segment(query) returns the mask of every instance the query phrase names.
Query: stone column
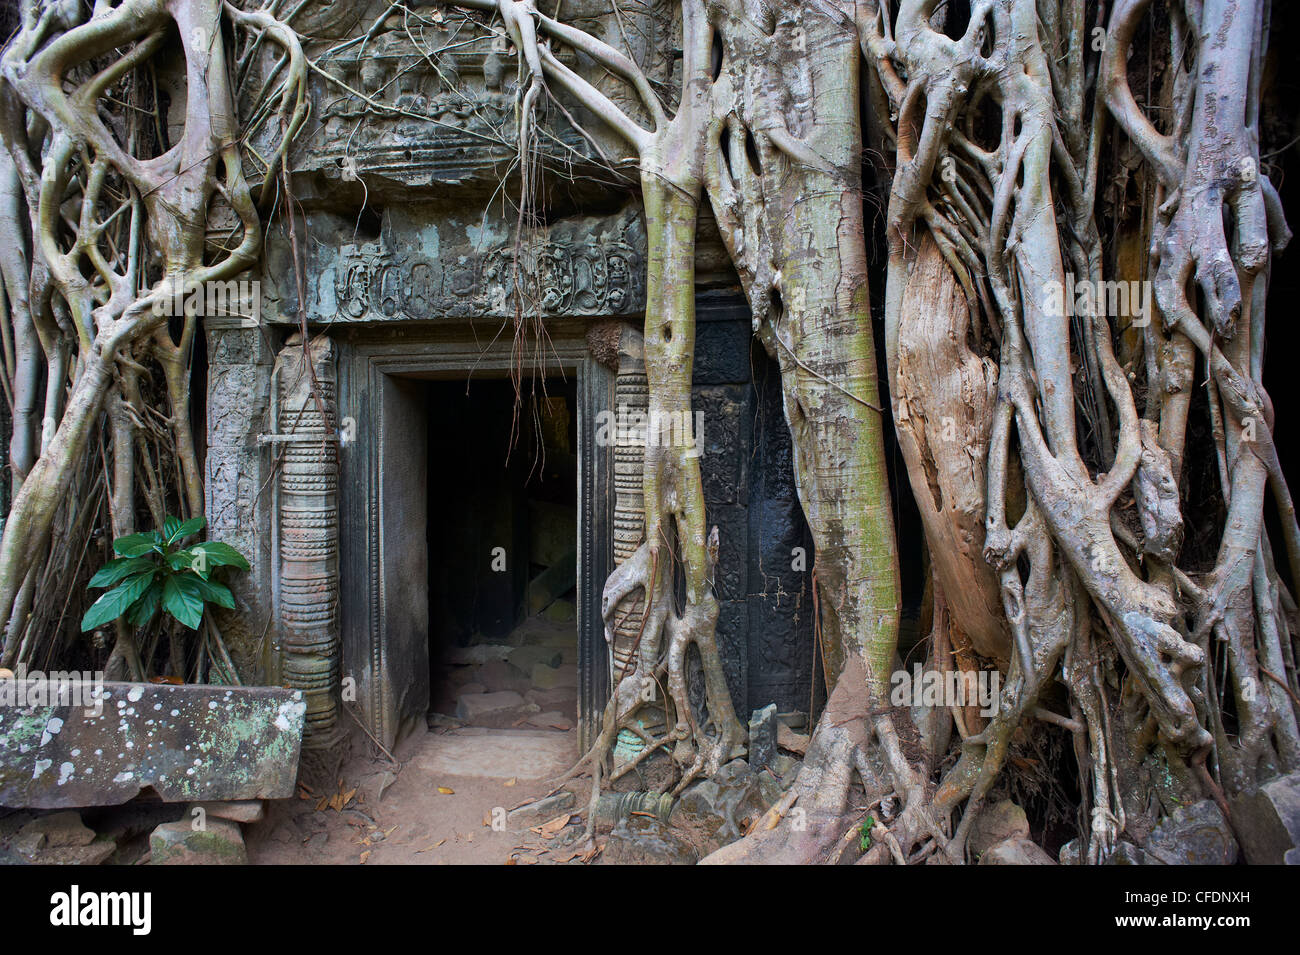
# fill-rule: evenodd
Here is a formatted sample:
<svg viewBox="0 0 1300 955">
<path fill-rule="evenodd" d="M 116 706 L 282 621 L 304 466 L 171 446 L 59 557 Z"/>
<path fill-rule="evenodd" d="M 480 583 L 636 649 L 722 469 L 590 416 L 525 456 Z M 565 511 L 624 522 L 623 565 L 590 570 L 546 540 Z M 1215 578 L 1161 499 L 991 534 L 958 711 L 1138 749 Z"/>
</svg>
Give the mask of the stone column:
<svg viewBox="0 0 1300 955">
<path fill-rule="evenodd" d="M 643 485 L 645 446 L 643 432 L 627 433 L 631 423 L 643 420 L 648 408 L 648 386 L 644 363 L 643 336 L 629 328 L 621 335 L 614 393 L 614 410 L 617 426 L 614 448 L 614 478 L 613 552 L 615 564 L 620 565 L 632 556 L 645 537 L 645 511 Z M 611 649 L 612 665 L 611 684 L 616 685 L 621 674 L 635 670 L 635 647 L 645 609 L 644 593 L 638 592 L 623 600 L 615 625 Z"/>
<path fill-rule="evenodd" d="M 338 532 L 338 444 L 334 344 L 326 335 L 318 336 L 304 349 L 301 336 L 294 334 L 281 351 L 276 361 L 277 425 L 271 447 L 281 464 L 277 480 L 278 568 L 278 604 L 284 683 L 304 692 L 307 702 L 305 748 L 332 746 L 339 734 L 337 689 L 340 670 Z"/>
<path fill-rule="evenodd" d="M 209 317 L 204 322 L 208 360 L 206 400 L 205 511 L 208 523 L 208 539 L 232 544 L 251 562 L 250 572 L 230 575 L 229 581 L 236 600 L 236 610 L 219 615 L 220 628 L 244 684 L 275 682 L 267 672 L 263 652 L 272 635 L 272 559 L 269 455 L 259 447 L 257 434 L 270 430 L 268 414 L 273 355 L 263 329 L 235 318 Z"/>
</svg>

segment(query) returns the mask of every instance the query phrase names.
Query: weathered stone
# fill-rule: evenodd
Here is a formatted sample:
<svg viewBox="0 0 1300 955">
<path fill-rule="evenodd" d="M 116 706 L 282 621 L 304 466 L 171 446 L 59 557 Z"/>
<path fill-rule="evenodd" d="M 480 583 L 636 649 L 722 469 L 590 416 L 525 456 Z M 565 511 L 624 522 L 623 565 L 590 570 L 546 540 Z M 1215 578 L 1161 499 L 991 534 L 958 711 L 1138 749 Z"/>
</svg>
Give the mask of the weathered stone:
<svg viewBox="0 0 1300 955">
<path fill-rule="evenodd" d="M 768 772 L 754 773 L 744 760 L 732 760 L 714 776 L 693 785 L 683 793 L 674 807 L 671 819 L 674 825 L 690 832 L 700 851 L 712 851 L 741 837 L 753 822 L 763 814 L 781 795 L 780 782 Z"/>
<path fill-rule="evenodd" d="M 602 859 L 606 864 L 627 865 L 693 865 L 699 860 L 696 852 L 667 825 L 656 818 L 633 816 L 619 821 L 611 832 L 603 852 Z"/>
<path fill-rule="evenodd" d="M 1288 863 L 1286 856 L 1300 846 L 1300 773 L 1292 773 L 1270 780 L 1253 793 L 1240 795 L 1230 803 L 1230 807 L 1236 831 L 1240 838 L 1242 851 L 1248 863 L 1255 865 L 1274 865 Z"/>
<path fill-rule="evenodd" d="M 571 550 L 565 558 L 546 568 L 529 582 L 527 590 L 527 606 L 529 614 L 538 614 L 574 588 L 576 581 L 576 551 Z"/>
<path fill-rule="evenodd" d="M 734 706 L 739 713 L 750 709 L 749 704 L 750 697 L 748 649 L 749 633 L 749 608 L 746 599 L 736 600 L 718 600 L 719 614 L 716 630 L 716 639 L 724 673 Z"/>
<path fill-rule="evenodd" d="M 652 815 L 664 823 L 669 821 L 674 804 L 670 795 L 653 791 L 637 790 L 628 791 L 608 791 L 602 792 L 597 802 L 594 817 L 594 831 L 599 832 L 609 832 L 621 820 L 634 815 Z"/>
<path fill-rule="evenodd" d="M 1178 865 L 1233 865 L 1237 860 L 1239 852 L 1237 843 L 1221 812 L 1213 801 L 1206 799 L 1177 809 L 1152 832 L 1143 848 L 1149 862 Z"/>
<path fill-rule="evenodd" d="M 429 737 L 416 761 L 420 769 L 434 779 L 460 775 L 502 780 L 515 779 L 519 781 L 552 778 L 570 767 L 579 756 L 573 735 L 533 729 L 490 729 L 478 727 L 465 727 Z"/>
<path fill-rule="evenodd" d="M 101 684 L 80 684 L 88 693 L 101 692 L 97 705 L 77 705 L 52 703 L 0 707 L 0 805 L 45 808 L 112 805 L 127 802 L 149 786 L 165 801 L 185 802 L 200 799 L 289 798 L 296 782 L 306 706 L 301 692 L 274 687 L 239 687 L 108 682 Z"/>
<path fill-rule="evenodd" d="M 748 762 L 753 769 L 760 770 L 770 766 L 777 755 L 777 736 L 776 707 L 774 703 L 754 711 L 748 724 L 749 740 L 749 749 Z"/>
<path fill-rule="evenodd" d="M 446 663 L 456 665 L 480 665 L 492 660 L 507 660 L 516 648 L 502 644 L 476 644 L 472 646 L 452 648 L 446 655 Z"/>
<path fill-rule="evenodd" d="M 532 500 L 528 502 L 529 520 L 529 558 L 531 562 L 548 568 L 558 562 L 574 557 L 577 517 L 575 507 L 544 501 Z"/>
<path fill-rule="evenodd" d="M 535 645 L 527 645 L 512 649 L 508 659 L 511 665 L 516 668 L 524 674 L 529 674 L 536 665 L 540 664 L 552 667 L 559 667 L 564 661 L 564 655 L 561 648 Z"/>
<path fill-rule="evenodd" d="M 999 843 L 987 849 L 980 857 L 979 865 L 1053 865 L 1057 864 L 1044 850 L 1028 839 L 1016 837 Z"/>
<path fill-rule="evenodd" d="M 477 681 L 484 685 L 489 692 L 497 692 L 506 690 L 522 693 L 530 687 L 528 675 L 507 661 L 496 660 L 487 662 L 478 668 Z"/>
<path fill-rule="evenodd" d="M 74 811 L 66 811 L 38 817 L 25 825 L 19 833 L 20 840 L 29 833 L 35 832 L 41 834 L 40 847 L 49 847 L 87 846 L 95 839 L 95 832 L 83 824 L 80 814 Z"/>
<path fill-rule="evenodd" d="M 492 693 L 468 694 L 459 697 L 457 705 L 457 717 L 468 722 L 481 723 L 487 719 L 508 719 L 519 716 L 527 704 L 521 695 L 513 691 L 500 691 Z"/>
<path fill-rule="evenodd" d="M 576 617 L 576 611 L 573 601 L 561 598 L 553 601 L 543 610 L 541 616 L 546 620 L 557 623 L 572 622 Z"/>
<path fill-rule="evenodd" d="M 194 829 L 192 823 L 186 820 L 164 824 L 155 829 L 150 838 L 151 865 L 240 865 L 247 864 L 247 855 L 241 829 L 238 823 L 220 818 L 209 818 L 203 829 Z"/>
<path fill-rule="evenodd" d="M 108 838 L 99 838 L 86 845 L 47 847 L 37 854 L 33 861 L 39 865 L 101 865 L 108 861 L 118 848 L 117 843 Z"/>
<path fill-rule="evenodd" d="M 265 816 L 265 803 L 261 800 L 240 800 L 236 801 L 211 801 L 192 803 L 186 815 L 192 817 L 194 809 L 199 808 L 210 818 L 221 818 L 244 824 L 260 822 Z"/>
<path fill-rule="evenodd" d="M 572 792 L 562 791 L 511 811 L 507 815 L 507 827 L 511 830 L 520 831 L 541 825 L 557 817 L 564 811 L 574 806 L 576 798 Z"/>
<path fill-rule="evenodd" d="M 749 315 L 742 312 L 716 293 L 704 293 L 698 296 L 695 359 L 693 370 L 693 384 L 697 386 L 745 382 L 750 378 L 749 346 L 752 335 Z"/>
<path fill-rule="evenodd" d="M 534 687 L 544 690 L 562 688 L 577 688 L 577 674 L 576 667 L 566 667 L 554 668 L 539 664 L 532 669 L 531 680 Z"/>
<path fill-rule="evenodd" d="M 1058 864 L 1063 865 L 1082 865 L 1084 861 L 1083 854 L 1084 844 L 1082 839 L 1076 838 L 1063 844 L 1058 853 Z"/>
<path fill-rule="evenodd" d="M 528 725 L 539 728 L 567 731 L 573 727 L 573 720 L 558 711 L 551 711 L 532 715 L 526 721 Z"/>
<path fill-rule="evenodd" d="M 45 846 L 46 839 L 44 833 L 39 831 L 27 831 L 21 833 L 13 838 L 10 843 L 14 851 L 29 859 L 34 858 L 39 851 Z"/>
<path fill-rule="evenodd" d="M 778 746 L 782 749 L 787 750 L 800 756 L 805 755 L 810 742 L 810 737 L 805 734 L 799 733 L 782 723 L 778 725 L 777 736 Z"/>
<path fill-rule="evenodd" d="M 1110 866 L 1127 866 L 1152 864 L 1144 852 L 1138 847 L 1129 842 L 1120 842 L 1112 853 L 1104 859 L 1102 864 Z"/>
<path fill-rule="evenodd" d="M 968 847 L 972 855 L 977 858 L 994 845 L 1013 839 L 1028 839 L 1030 831 L 1026 814 L 1022 808 L 1009 800 L 1004 800 L 986 806 L 971 826 L 968 841 Z"/>
<path fill-rule="evenodd" d="M 696 415 L 694 426 L 702 428 L 702 433 L 693 435 L 702 453 L 700 460 L 702 485 L 706 501 L 711 505 L 729 505 L 744 504 L 747 490 L 746 469 L 748 458 L 747 430 L 734 425 L 749 419 L 748 388 L 730 386 L 697 388 L 693 392 L 693 404 Z M 734 599 L 739 594 L 724 592 L 726 596 Z M 741 535 L 742 555 L 746 535 Z M 744 510 L 739 513 L 743 527 Z"/>
<path fill-rule="evenodd" d="M 524 695 L 527 701 L 535 704 L 543 711 L 557 710 L 567 714 L 576 713 L 576 695 L 575 688 L 570 686 L 559 686 L 552 688 L 534 688 L 527 691 Z"/>
<path fill-rule="evenodd" d="M 800 766 L 800 761 L 785 753 L 778 752 L 771 763 L 769 768 L 777 777 L 782 779 L 793 770 Z"/>
</svg>

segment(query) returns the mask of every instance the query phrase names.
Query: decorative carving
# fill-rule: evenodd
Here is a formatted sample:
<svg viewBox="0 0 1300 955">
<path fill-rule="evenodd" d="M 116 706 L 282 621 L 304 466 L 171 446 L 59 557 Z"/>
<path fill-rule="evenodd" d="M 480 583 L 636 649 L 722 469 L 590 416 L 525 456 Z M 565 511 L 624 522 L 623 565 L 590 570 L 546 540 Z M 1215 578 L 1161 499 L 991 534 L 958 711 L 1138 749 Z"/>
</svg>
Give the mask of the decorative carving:
<svg viewBox="0 0 1300 955">
<path fill-rule="evenodd" d="M 517 300 L 524 314 L 548 317 L 632 315 L 645 308 L 642 259 L 643 230 L 638 216 L 625 214 L 612 221 L 585 218 L 560 222 L 533 246 L 519 249 L 510 243 L 459 255 L 429 255 L 419 251 L 391 251 L 381 242 L 344 246 L 334 265 L 334 300 L 337 307 L 336 320 L 359 321 L 497 316 L 515 318 Z"/>
<path fill-rule="evenodd" d="M 615 564 L 620 566 L 635 552 L 645 536 L 645 514 L 643 480 L 645 448 L 644 437 L 619 428 L 614 430 L 618 436 L 614 448 L 614 483 L 613 552 Z M 648 386 L 644 362 L 643 335 L 626 326 L 619 344 L 619 367 L 615 382 L 615 414 L 619 420 L 643 420 L 648 410 Z M 610 647 L 614 684 L 622 674 L 635 671 L 637 644 L 646 607 L 644 591 L 637 591 L 623 601 L 613 629 L 613 639 Z"/>
<path fill-rule="evenodd" d="M 316 114 L 321 117 L 320 131 L 302 146 L 296 168 L 315 168 L 348 181 L 362 175 L 381 177 L 412 187 L 499 178 L 499 163 L 510 160 L 517 151 L 514 114 L 518 85 L 505 34 L 476 22 L 467 22 L 453 31 L 431 28 L 412 33 L 400 16 L 371 38 L 343 46 L 323 56 L 319 64 L 337 83 L 317 77 L 313 82 Z M 559 116 L 548 120 L 548 135 L 538 143 L 544 157 L 560 161 L 587 158 L 592 150 L 586 140 Z M 572 68 L 577 65 L 572 51 L 557 47 L 554 54 Z"/>
<path fill-rule="evenodd" d="M 278 490 L 279 610 L 285 681 L 290 688 L 303 690 L 307 703 L 305 747 L 332 742 L 337 731 L 338 703 L 334 692 L 339 680 L 340 654 L 338 619 L 338 448 L 335 429 L 336 378 L 333 343 L 327 336 L 316 337 L 304 351 L 301 335 L 293 335 L 277 357 L 278 402 L 276 448 L 282 448 Z"/>
</svg>

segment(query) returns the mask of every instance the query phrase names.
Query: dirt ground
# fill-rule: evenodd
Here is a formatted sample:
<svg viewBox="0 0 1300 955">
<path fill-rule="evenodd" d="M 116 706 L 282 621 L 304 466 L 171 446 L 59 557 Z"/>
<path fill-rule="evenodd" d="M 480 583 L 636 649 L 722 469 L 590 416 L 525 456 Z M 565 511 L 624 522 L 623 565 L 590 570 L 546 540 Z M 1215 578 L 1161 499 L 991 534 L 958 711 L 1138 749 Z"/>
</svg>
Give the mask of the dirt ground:
<svg viewBox="0 0 1300 955">
<path fill-rule="evenodd" d="M 299 798 L 268 803 L 267 818 L 244 831 L 251 864 L 433 865 L 444 864 L 530 864 L 564 861 L 581 829 L 576 820 L 555 838 L 528 831 L 493 830 L 492 817 L 547 793 L 546 780 L 535 775 L 543 765 L 562 770 L 577 760 L 577 732 L 467 729 L 417 733 L 403 740 L 392 754 L 401 764 L 394 779 L 379 792 L 393 766 L 360 736 L 353 739 L 353 756 L 342 768 L 336 793 L 299 792 Z M 467 760 L 459 748 L 496 749 L 487 759 Z M 476 771 L 472 776 L 446 771 L 457 764 Z"/>
</svg>

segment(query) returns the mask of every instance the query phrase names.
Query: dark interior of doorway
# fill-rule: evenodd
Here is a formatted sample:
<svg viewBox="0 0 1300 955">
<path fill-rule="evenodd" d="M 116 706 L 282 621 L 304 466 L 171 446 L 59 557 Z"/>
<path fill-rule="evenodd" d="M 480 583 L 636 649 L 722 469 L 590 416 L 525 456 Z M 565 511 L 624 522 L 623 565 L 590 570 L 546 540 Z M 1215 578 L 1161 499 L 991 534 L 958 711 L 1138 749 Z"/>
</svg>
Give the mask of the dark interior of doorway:
<svg viewBox="0 0 1300 955">
<path fill-rule="evenodd" d="M 498 728 L 567 729 L 576 721 L 576 609 L 578 462 L 575 382 L 557 378 L 524 378 L 517 391 L 512 380 L 477 377 L 467 380 L 426 382 L 429 424 L 428 497 L 430 726 L 442 726 L 451 721 Z"/>
</svg>

